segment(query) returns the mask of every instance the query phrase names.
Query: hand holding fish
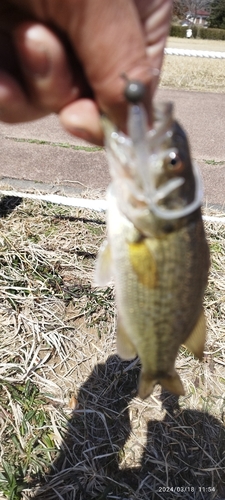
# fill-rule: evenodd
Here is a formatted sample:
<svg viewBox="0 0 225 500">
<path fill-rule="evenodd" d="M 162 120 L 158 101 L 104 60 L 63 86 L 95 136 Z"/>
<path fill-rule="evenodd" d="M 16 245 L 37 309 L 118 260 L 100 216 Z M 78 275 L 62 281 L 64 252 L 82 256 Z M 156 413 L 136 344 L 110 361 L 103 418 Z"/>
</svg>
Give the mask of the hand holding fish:
<svg viewBox="0 0 225 500">
<path fill-rule="evenodd" d="M 0 0 L 0 104 L 2 121 L 13 123 L 32 120 L 53 112 L 58 113 L 63 126 L 73 134 L 97 143 L 102 143 L 102 129 L 100 123 L 99 110 L 104 111 L 120 129 L 126 131 L 126 120 L 127 104 L 123 92 L 124 83 L 120 76 L 124 71 L 130 79 L 138 79 L 149 86 L 151 96 L 157 83 L 157 78 L 152 79 L 152 68 L 160 70 L 162 62 L 164 46 L 169 27 L 172 0 L 62 0 Z"/>
</svg>

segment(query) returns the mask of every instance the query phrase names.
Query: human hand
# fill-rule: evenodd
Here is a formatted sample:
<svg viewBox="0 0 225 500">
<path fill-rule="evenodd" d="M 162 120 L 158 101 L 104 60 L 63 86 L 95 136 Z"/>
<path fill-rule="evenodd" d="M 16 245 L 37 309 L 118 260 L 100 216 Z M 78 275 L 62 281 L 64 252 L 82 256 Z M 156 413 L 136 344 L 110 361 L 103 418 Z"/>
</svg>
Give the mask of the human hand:
<svg viewBox="0 0 225 500">
<path fill-rule="evenodd" d="M 164 45 L 169 27 L 172 0 L 62 0 L 0 0 L 0 120 L 11 123 L 33 120 L 53 112 L 58 113 L 62 124 L 72 134 L 98 144 L 102 143 L 102 133 L 98 111 L 104 111 L 121 129 L 126 130 L 126 104 L 124 96 L 124 81 L 120 76 L 125 73 L 128 79 L 137 79 L 146 84 L 149 91 L 149 110 L 153 93 L 157 85 L 157 79 L 154 75 L 155 70 L 160 70 L 162 62 Z"/>
</svg>

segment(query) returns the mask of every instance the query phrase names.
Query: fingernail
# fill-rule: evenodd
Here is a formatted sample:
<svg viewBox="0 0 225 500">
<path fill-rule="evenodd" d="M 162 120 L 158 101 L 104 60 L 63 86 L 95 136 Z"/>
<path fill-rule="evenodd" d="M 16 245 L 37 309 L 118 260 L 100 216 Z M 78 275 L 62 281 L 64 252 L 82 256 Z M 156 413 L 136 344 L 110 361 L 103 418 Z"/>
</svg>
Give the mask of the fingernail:
<svg viewBox="0 0 225 500">
<path fill-rule="evenodd" d="M 47 76 L 50 70 L 50 58 L 41 38 L 42 33 L 40 31 L 39 27 L 36 26 L 29 29 L 24 36 L 20 36 L 16 37 L 16 43 L 18 47 L 20 60 L 24 70 L 27 74 L 37 78 L 42 78 Z"/>
</svg>

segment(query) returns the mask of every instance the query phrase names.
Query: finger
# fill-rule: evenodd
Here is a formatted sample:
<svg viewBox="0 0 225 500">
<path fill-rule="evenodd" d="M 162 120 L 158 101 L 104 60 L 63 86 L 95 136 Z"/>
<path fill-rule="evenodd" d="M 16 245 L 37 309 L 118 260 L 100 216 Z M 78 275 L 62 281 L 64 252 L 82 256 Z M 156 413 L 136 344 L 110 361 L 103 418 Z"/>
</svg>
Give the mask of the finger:
<svg viewBox="0 0 225 500">
<path fill-rule="evenodd" d="M 135 0 L 136 7 L 137 7 L 142 24 L 146 43 L 146 51 L 149 62 L 149 66 L 151 67 L 154 76 L 152 82 L 152 92 L 156 89 L 162 64 L 164 53 L 164 49 L 169 30 L 172 7 L 172 0 L 152 0 L 150 3 L 149 0 Z"/>
<path fill-rule="evenodd" d="M 48 28 L 43 25 L 35 23 L 26 23 L 19 26 L 14 32 L 14 40 L 17 51 L 29 98 L 32 101 L 33 105 L 45 113 L 52 112 L 59 112 L 61 108 L 79 97 L 82 90 L 81 75 L 77 67 L 77 74 L 75 78 L 71 69 L 65 49 L 59 38 Z"/>
<path fill-rule="evenodd" d="M 0 71 L 0 120 L 5 122 L 12 123 L 16 123 L 21 122 L 28 121 L 40 118 L 45 115 L 41 110 L 34 107 L 30 101 L 28 100 L 26 95 L 17 81 L 11 76 L 7 73 Z"/>
<path fill-rule="evenodd" d="M 64 107 L 59 116 L 61 122 L 63 126 L 68 132 L 89 142 L 99 145 L 103 145 L 103 134 L 100 121 L 100 117 L 98 109 L 96 104 L 93 100 L 87 99 L 79 99 L 79 100 Z"/>
</svg>

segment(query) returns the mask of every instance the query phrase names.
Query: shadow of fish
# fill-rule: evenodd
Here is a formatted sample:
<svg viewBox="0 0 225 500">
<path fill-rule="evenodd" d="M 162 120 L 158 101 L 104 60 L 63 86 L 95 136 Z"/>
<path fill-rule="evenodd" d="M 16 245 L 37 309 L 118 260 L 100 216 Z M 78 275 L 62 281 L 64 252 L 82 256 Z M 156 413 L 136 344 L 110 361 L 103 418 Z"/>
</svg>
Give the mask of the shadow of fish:
<svg viewBox="0 0 225 500">
<path fill-rule="evenodd" d="M 142 366 L 139 384 L 139 396 L 144 399 L 151 394 L 155 384 L 159 383 L 166 389 L 177 395 L 184 394 L 183 384 L 175 368 L 175 362 L 180 345 L 184 344 L 197 358 L 202 359 L 205 340 L 205 320 L 202 303 L 209 270 L 209 250 L 205 235 L 200 207 L 202 195 L 200 176 L 196 166 L 192 162 L 186 135 L 177 122 L 173 120 L 171 103 L 160 104 L 155 110 L 154 130 L 147 132 L 147 121 L 142 103 L 135 103 L 130 105 L 128 124 L 129 136 L 117 131 L 106 118 L 104 122 L 107 149 L 112 179 L 107 195 L 108 207 L 107 218 L 108 238 L 100 250 L 96 268 L 96 283 L 102 287 L 114 278 L 118 313 L 117 342 L 118 355 L 127 360 L 139 356 Z"/>
</svg>

